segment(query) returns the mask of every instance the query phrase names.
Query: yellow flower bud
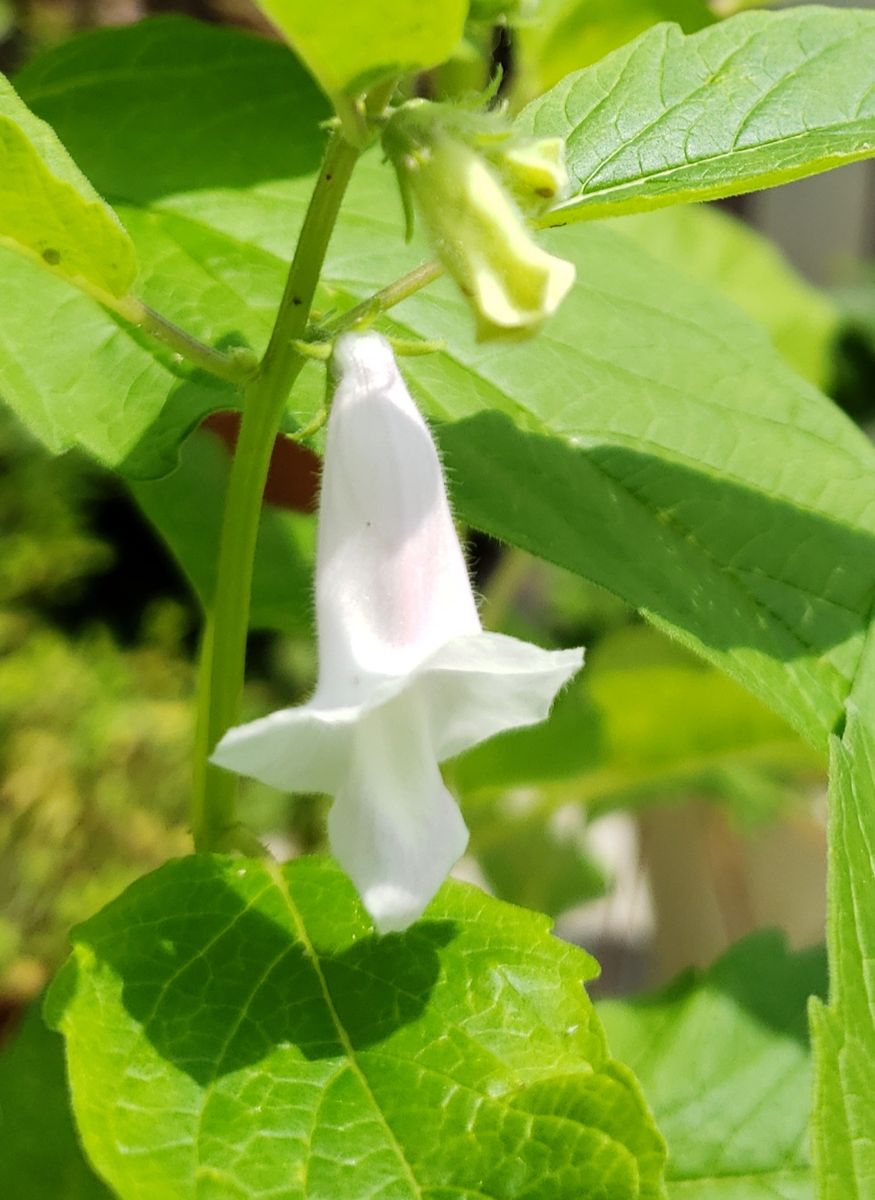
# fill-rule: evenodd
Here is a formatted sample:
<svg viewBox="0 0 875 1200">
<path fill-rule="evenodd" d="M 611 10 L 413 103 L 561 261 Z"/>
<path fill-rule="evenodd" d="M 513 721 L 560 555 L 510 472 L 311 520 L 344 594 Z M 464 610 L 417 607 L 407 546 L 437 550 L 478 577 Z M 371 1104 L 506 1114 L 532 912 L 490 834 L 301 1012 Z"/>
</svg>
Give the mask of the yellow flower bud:
<svg viewBox="0 0 875 1200">
<path fill-rule="evenodd" d="M 568 194 L 569 182 L 565 162 L 564 144 L 561 138 L 544 138 L 512 144 L 501 152 L 497 159 L 497 163 L 507 184 L 524 209 L 541 210 L 565 198 Z"/>
<path fill-rule="evenodd" d="M 465 143 L 438 132 L 432 139 L 406 154 L 399 165 L 440 258 L 472 306 L 476 317 L 478 340 L 525 336 L 535 331 L 558 307 L 575 280 L 575 266 L 546 252 L 534 240 L 517 207 L 491 166 Z"/>
</svg>

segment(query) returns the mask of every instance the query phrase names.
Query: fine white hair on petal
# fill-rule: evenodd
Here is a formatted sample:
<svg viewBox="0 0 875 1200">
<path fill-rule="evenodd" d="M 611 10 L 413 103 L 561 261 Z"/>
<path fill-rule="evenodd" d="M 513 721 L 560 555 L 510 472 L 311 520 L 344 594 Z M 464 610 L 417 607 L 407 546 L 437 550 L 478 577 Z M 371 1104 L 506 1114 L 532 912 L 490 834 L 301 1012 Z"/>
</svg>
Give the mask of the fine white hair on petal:
<svg viewBox="0 0 875 1200">
<path fill-rule="evenodd" d="M 338 357 L 341 374 L 329 421 L 319 521 L 316 581 L 317 626 L 320 645 L 319 697 L 348 698 L 371 676 L 406 673 L 450 638 L 481 630 L 467 569 L 449 507 L 439 458 L 430 431 L 410 396 L 385 338 L 372 334 L 339 342 Z"/>
</svg>

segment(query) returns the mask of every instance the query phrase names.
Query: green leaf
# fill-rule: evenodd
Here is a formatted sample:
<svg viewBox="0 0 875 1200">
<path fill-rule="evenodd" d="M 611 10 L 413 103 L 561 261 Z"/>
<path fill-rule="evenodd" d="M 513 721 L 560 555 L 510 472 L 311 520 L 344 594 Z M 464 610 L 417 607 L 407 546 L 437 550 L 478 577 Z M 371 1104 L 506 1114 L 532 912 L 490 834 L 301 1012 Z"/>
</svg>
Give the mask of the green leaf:
<svg viewBox="0 0 875 1200">
<path fill-rule="evenodd" d="M 557 84 L 569 73 L 594 63 L 659 22 L 674 21 L 687 33 L 695 32 L 714 22 L 715 18 L 705 0 L 626 0 L 620 5 L 614 0 L 540 0 L 534 13 L 529 9 L 529 19 L 520 22 L 516 37 L 521 68 L 513 82 L 515 98 L 533 99 Z"/>
<path fill-rule="evenodd" d="M 605 1002 L 598 1006 L 612 1050 L 637 1073 L 670 1149 L 666 1176 L 671 1200 L 813 1200 L 814 1188 L 805 1136 L 810 1104 L 811 1068 L 805 1018 L 806 1003 L 810 994 L 824 995 L 826 984 L 825 957 L 819 949 L 790 954 L 777 933 L 757 933 L 738 944 L 705 973 L 687 973 L 663 991 L 643 998 Z"/>
<path fill-rule="evenodd" d="M 782 255 L 776 246 L 742 221 L 715 207 L 690 205 L 618 218 L 612 227 L 630 237 L 652 256 L 715 289 L 766 328 L 777 350 L 800 375 L 823 388 L 832 382 L 833 354 L 840 323 L 839 307 L 828 297 L 801 277 Z"/>
<path fill-rule="evenodd" d="M 468 8 L 467 0 L 431 0 L 426 4 L 411 0 L 345 0 L 340 20 L 337 9 L 330 5 L 313 4 L 307 0 L 257 0 L 260 6 L 295 49 L 329 96 L 359 94 L 378 81 L 402 76 L 440 63 L 449 57 L 461 39 Z"/>
<path fill-rule="evenodd" d="M 523 111 L 518 122 L 521 132 L 565 138 L 573 196 L 544 219 L 551 224 L 645 210 L 669 204 L 716 198 L 779 184 L 875 154 L 875 102 L 871 65 L 875 56 L 875 12 L 804 6 L 780 13 L 746 13 L 686 37 L 677 26 L 661 24 L 593 66 L 571 75 Z"/>
<path fill-rule="evenodd" d="M 349 882 L 329 860 L 303 859 L 281 869 L 265 862 L 201 856 L 174 861 L 142 880 L 74 934 L 75 953 L 52 987 L 46 1009 L 65 1035 L 76 1116 L 90 1158 L 124 1200 L 220 1200 L 271 1195 L 299 1198 L 381 1195 L 415 1199 L 576 1197 L 639 1200 L 660 1197 L 663 1148 L 630 1072 L 606 1056 L 602 1031 L 580 983 L 595 972 L 590 957 L 549 937 L 547 919 L 505 906 L 460 883 L 446 885 L 423 919 L 406 934 L 376 938 Z"/>
<path fill-rule="evenodd" d="M 64 1064 L 62 1039 L 44 1026 L 38 1006 L 33 1006 L 26 1014 L 11 1043 L 0 1050 L 0 1127 L 2 1131 L 3 1187 L 9 1200 L 50 1197 L 56 1200 L 109 1200 L 110 1194 L 87 1164 L 78 1143 L 70 1110 Z"/>
<path fill-rule="evenodd" d="M 124 217 L 144 259 L 137 294 L 207 342 L 265 347 L 283 284 L 282 256 L 290 256 L 312 175 L 319 163 L 323 136 L 317 125 L 328 113 L 322 98 L 286 48 L 260 39 L 188 21 L 167 19 L 80 38 L 43 57 L 19 77 L 19 87 L 44 116 L 50 115 L 74 141 L 79 162 Z M 180 441 L 210 411 L 238 407 L 239 395 L 231 386 L 181 363 L 172 353 L 28 262 L 0 251 L 3 288 L 17 303 L 4 307 L 0 324 L 0 394 L 33 433 L 55 453 L 77 444 L 103 463 L 138 479 L 164 474 L 175 466 Z M 260 253 L 250 242 L 222 235 L 201 218 L 163 211 L 156 203 L 160 196 L 257 190 L 280 178 L 303 179 L 299 195 L 275 220 L 274 254 Z"/>
<path fill-rule="evenodd" d="M 229 470 L 229 456 L 215 435 L 198 431 L 184 445 L 179 468 L 161 480 L 134 482 L 130 488 L 144 513 L 160 531 L 200 600 L 209 606 L 213 598 L 223 506 Z M 266 504 L 260 525 L 252 589 L 250 624 L 253 629 L 270 629 L 292 634 L 311 633 L 312 583 L 314 530 L 312 517 L 285 512 Z"/>
<path fill-rule="evenodd" d="M 0 244 L 23 254 L 64 279 L 97 294 L 120 299 L 128 294 L 137 272 L 136 254 L 131 241 L 112 209 L 106 205 L 64 149 L 52 129 L 29 111 L 6 79 L 0 75 Z"/>
<path fill-rule="evenodd" d="M 541 336 L 524 346 L 480 347 L 473 342 L 467 308 L 446 280 L 403 303 L 381 327 L 399 334 L 445 340 L 448 350 L 403 362 L 411 387 L 440 434 L 458 511 L 469 522 L 601 584 L 739 680 L 820 748 L 840 718 L 867 628 L 875 582 L 875 449 L 827 400 L 785 366 L 762 329 L 690 276 L 655 260 L 623 234 L 587 223 L 544 237 L 551 249 L 576 261 L 579 284 Z M 256 347 L 264 344 L 268 307 L 280 293 L 293 236 L 307 203 L 305 102 L 300 73 L 283 47 L 184 22 L 162 21 L 90 36 L 41 58 L 19 81 L 29 103 L 52 121 L 103 192 L 128 199 L 125 214 L 138 244 L 149 302 L 215 345 L 240 330 Z M 108 343 L 103 319 L 84 297 L 79 314 L 22 260 L 32 275 L 21 303 L 0 322 L 0 389 L 54 447 L 79 437 L 106 461 L 143 474 L 167 467 L 181 438 L 206 408 L 234 404 L 229 388 L 190 376 L 113 326 Z M 391 171 L 373 154 L 360 164 L 331 247 L 319 308 L 344 307 L 422 261 L 424 246 L 399 243 L 400 212 Z M 215 138 L 186 79 L 208 61 L 241 103 L 219 105 Z M 293 419 L 305 420 L 323 404 L 323 374 L 313 365 L 302 374 L 291 401 Z M 108 112 L 130 112 L 124 139 L 100 138 Z M 39 343 L 25 314 L 38 312 L 64 335 Z M 157 134 L 172 113 L 179 145 Z M 263 156 L 250 159 L 249 132 Z"/>
<path fill-rule="evenodd" d="M 847 706 L 847 722 L 842 739 L 832 739 L 829 845 L 829 895 L 830 1007 L 812 1003 L 811 1021 L 817 1071 L 813 1136 L 820 1200 L 867 1200 L 875 1188 L 875 1044 L 875 978 L 871 969 L 875 956 L 875 739 L 872 728 L 872 714 L 875 709 L 875 637 L 870 633 L 864 660 Z"/>
</svg>

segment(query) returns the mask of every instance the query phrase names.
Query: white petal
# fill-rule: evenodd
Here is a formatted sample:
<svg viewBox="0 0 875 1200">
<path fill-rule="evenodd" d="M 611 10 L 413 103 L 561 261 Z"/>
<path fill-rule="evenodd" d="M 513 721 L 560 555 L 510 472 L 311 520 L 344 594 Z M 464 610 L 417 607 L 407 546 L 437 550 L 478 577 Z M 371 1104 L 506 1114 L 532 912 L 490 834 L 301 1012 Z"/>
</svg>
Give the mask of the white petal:
<svg viewBox="0 0 875 1200">
<path fill-rule="evenodd" d="M 316 590 L 320 658 L 319 697 L 337 704 L 351 704 L 370 687 L 370 677 L 405 674 L 450 638 L 479 631 L 480 625 L 466 567 L 447 500 L 440 463 L 431 434 L 408 393 L 387 343 L 377 334 L 341 337 L 335 354 L 341 377 L 329 420 L 319 520 Z"/>
<path fill-rule="evenodd" d="M 495 633 L 482 632 L 478 635 L 459 638 L 447 643 L 425 663 L 417 674 L 417 689 L 424 696 L 433 744 L 440 762 L 503 731 L 541 722 L 546 719 L 556 694 L 583 665 L 583 649 L 548 651 L 526 642 Z"/>
<path fill-rule="evenodd" d="M 327 821 L 332 852 L 354 882 L 380 934 L 405 929 L 418 918 L 466 847 L 468 835 L 457 805 L 444 786 L 437 766 L 424 711 L 409 692 L 369 713 L 357 725 L 348 774 L 340 786 Z"/>
<path fill-rule="evenodd" d="M 359 710 L 323 710 L 306 705 L 278 711 L 264 718 L 228 730 L 209 758 L 216 765 L 252 778 L 283 791 L 297 792 L 333 793 L 339 783 L 350 752 L 353 726 Z"/>
</svg>

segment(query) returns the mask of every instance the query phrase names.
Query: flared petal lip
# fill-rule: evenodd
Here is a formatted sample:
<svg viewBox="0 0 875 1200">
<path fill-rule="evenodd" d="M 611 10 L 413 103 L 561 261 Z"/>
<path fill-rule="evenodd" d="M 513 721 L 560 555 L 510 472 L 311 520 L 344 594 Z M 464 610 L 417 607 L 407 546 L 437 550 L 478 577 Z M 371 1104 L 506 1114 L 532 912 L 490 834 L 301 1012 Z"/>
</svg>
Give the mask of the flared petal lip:
<svg viewBox="0 0 875 1200">
<path fill-rule="evenodd" d="M 318 688 L 312 699 L 302 705 L 286 708 L 243 726 L 230 729 L 216 746 L 210 760 L 223 767 L 223 748 L 231 749 L 238 736 L 261 729 L 278 728 L 305 721 L 315 721 L 327 727 L 338 729 L 355 724 L 368 714 L 387 704 L 431 674 L 464 674 L 473 672 L 490 676 L 563 675 L 563 684 L 582 667 L 584 653 L 582 648 L 548 651 L 529 643 L 497 633 L 481 632 L 452 638 L 405 673 L 391 676 L 374 676 L 367 682 L 365 694 L 356 704 L 339 704 L 320 698 Z"/>
<path fill-rule="evenodd" d="M 583 664 L 583 649 L 546 651 L 534 645 L 501 634 L 481 632 L 463 635 L 449 640 L 407 672 L 398 675 L 375 677 L 370 691 L 356 704 L 336 705 L 319 701 L 318 691 L 309 702 L 299 708 L 288 709 L 283 712 L 302 712 L 333 725 L 352 723 L 388 703 L 416 683 L 431 674 L 476 672 L 496 676 L 554 674 L 563 670 L 569 679 Z M 516 662 L 506 652 L 512 648 Z M 530 665 L 526 666 L 522 659 L 529 659 Z"/>
</svg>

